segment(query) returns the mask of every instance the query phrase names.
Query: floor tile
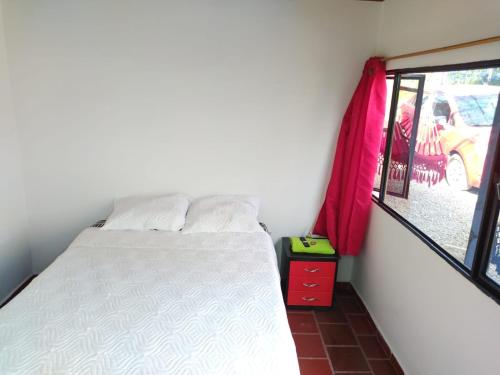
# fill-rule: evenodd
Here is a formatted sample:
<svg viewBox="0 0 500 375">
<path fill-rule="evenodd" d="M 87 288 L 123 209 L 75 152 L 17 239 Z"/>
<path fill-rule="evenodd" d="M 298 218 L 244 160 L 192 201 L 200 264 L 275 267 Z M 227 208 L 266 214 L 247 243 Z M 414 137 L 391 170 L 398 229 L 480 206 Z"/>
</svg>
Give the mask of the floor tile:
<svg viewBox="0 0 500 375">
<path fill-rule="evenodd" d="M 385 352 L 382 346 L 379 341 L 377 336 L 359 336 L 358 339 L 361 347 L 364 352 L 366 357 L 370 359 L 389 359 L 389 355 Z"/>
<path fill-rule="evenodd" d="M 364 313 L 365 311 L 364 307 L 359 303 L 357 298 L 353 297 L 342 296 L 338 296 L 338 297 L 336 301 L 343 311 L 345 313 Z"/>
<path fill-rule="evenodd" d="M 332 372 L 328 360 L 324 359 L 299 359 L 299 363 L 300 371 L 301 375 L 332 375 Z"/>
<path fill-rule="evenodd" d="M 396 374 L 400 375 L 404 375 L 404 372 L 400 366 L 398 361 L 397 360 L 394 356 L 395 355 L 391 354 L 390 359 L 392 365 L 396 372 Z"/>
<path fill-rule="evenodd" d="M 391 351 L 388 345 L 385 340 L 379 332 L 377 335 L 377 338 L 381 346 L 385 353 L 388 357 L 391 355 Z"/>
<path fill-rule="evenodd" d="M 366 314 L 358 315 L 353 314 L 347 316 L 350 321 L 351 327 L 352 327 L 356 335 L 372 335 L 378 333 L 373 323 Z"/>
<path fill-rule="evenodd" d="M 389 360 L 369 360 L 374 375 L 398 375 L 398 374 L 394 368 Z"/>
<path fill-rule="evenodd" d="M 356 293 L 353 287 L 350 283 L 338 282 L 337 282 L 335 286 L 335 293 L 338 295 L 352 296 L 356 295 Z"/>
<path fill-rule="evenodd" d="M 295 309 L 291 308 L 287 308 L 287 314 L 313 314 L 313 310 Z"/>
<path fill-rule="evenodd" d="M 333 365 L 334 371 L 369 371 L 368 363 L 366 361 L 360 348 L 358 347 L 348 347 L 332 346 L 327 348 L 328 354 Z"/>
<path fill-rule="evenodd" d="M 357 343 L 353 333 L 349 325 L 345 324 L 341 324 L 319 323 L 321 334 L 326 345 L 357 345 Z"/>
<path fill-rule="evenodd" d="M 332 365 L 336 375 L 405 375 L 387 344 L 377 329 L 366 308 L 350 283 L 336 289 L 335 308 L 328 311 L 291 309 L 287 311 L 288 318 L 298 355 L 301 375 L 332 375 Z"/>
<path fill-rule="evenodd" d="M 293 338 L 295 342 L 298 357 L 317 358 L 326 358 L 326 355 L 320 335 L 314 334 L 293 334 Z"/>
<path fill-rule="evenodd" d="M 315 311 L 315 314 L 317 319 L 319 323 L 347 323 L 347 319 L 344 313 L 338 308 L 337 309 L 330 311 Z"/>
<path fill-rule="evenodd" d="M 288 320 L 290 327 L 292 333 L 318 333 L 316 325 L 313 314 L 309 313 L 287 313 Z"/>
</svg>

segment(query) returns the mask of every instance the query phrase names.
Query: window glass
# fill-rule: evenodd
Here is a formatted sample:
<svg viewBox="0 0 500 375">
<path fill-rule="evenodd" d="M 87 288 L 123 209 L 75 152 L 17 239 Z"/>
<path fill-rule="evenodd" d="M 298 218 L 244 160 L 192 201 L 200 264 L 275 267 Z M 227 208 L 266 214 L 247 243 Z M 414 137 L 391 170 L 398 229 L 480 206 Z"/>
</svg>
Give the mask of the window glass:
<svg viewBox="0 0 500 375">
<path fill-rule="evenodd" d="M 387 175 L 386 194 L 401 197 L 407 197 L 410 177 L 411 143 L 411 139 L 415 124 L 415 108 L 417 95 L 419 87 L 423 88 L 423 80 L 413 77 L 401 79 L 393 131 L 390 158 Z M 381 143 L 384 143 L 384 138 Z"/>
<path fill-rule="evenodd" d="M 448 101 L 445 96 L 441 93 L 437 93 L 436 96 L 435 101 L 433 105 L 433 114 L 435 118 L 439 118 L 443 123 L 447 123 L 449 119 L 451 110 Z"/>
<path fill-rule="evenodd" d="M 488 266 L 486 273 L 487 277 L 491 279 L 499 288 L 500 286 L 500 218 L 497 211 L 497 218 L 495 230 L 491 248 Z"/>
<path fill-rule="evenodd" d="M 466 125 L 471 126 L 490 126 L 493 122 L 497 100 L 497 94 L 494 93 L 490 94 L 486 93 L 482 95 L 471 95 L 467 96 L 461 95 L 454 98 L 457 104 L 457 109 Z"/>
<path fill-rule="evenodd" d="M 390 194 L 390 191 L 402 193 L 401 187 L 398 191 L 394 184 L 402 184 L 404 180 L 397 173 L 391 178 L 388 172 L 387 193 L 383 199 L 385 204 L 389 206 L 457 260 L 463 264 L 468 247 L 471 227 L 475 211 L 482 211 L 482 207 L 476 207 L 482 178 L 483 168 L 489 141 L 500 88 L 500 80 L 497 76 L 498 68 L 490 68 L 461 71 L 425 73 L 425 81 L 423 98 L 416 130 L 413 135 L 413 147 L 409 152 L 414 154 L 410 167 L 410 180 L 407 194 Z M 404 113 L 410 113 L 415 110 L 416 93 L 409 91 L 407 99 L 399 101 L 396 122 L 401 121 Z M 405 76 L 402 76 L 401 84 L 402 90 Z"/>
</svg>

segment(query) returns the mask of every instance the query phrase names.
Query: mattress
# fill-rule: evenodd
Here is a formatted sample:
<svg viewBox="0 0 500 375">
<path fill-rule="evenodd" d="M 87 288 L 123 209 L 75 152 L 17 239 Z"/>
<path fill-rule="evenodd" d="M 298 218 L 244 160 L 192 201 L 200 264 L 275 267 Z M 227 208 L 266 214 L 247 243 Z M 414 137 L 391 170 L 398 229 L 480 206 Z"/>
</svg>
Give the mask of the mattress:
<svg viewBox="0 0 500 375">
<path fill-rule="evenodd" d="M 245 233 L 187 234 L 164 232 L 105 231 L 98 228 L 89 228 L 82 232 L 66 250 L 18 296 L 0 311 L 0 374 L 276 374 L 299 375 L 298 362 L 280 290 L 280 281 L 273 244 L 267 233 Z"/>
</svg>

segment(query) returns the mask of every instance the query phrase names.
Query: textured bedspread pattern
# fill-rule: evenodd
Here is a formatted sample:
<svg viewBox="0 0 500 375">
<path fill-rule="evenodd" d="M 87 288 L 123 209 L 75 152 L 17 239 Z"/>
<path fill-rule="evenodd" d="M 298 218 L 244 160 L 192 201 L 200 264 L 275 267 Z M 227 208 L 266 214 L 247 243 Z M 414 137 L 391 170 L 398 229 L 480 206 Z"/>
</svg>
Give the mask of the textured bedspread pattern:
<svg viewBox="0 0 500 375">
<path fill-rule="evenodd" d="M 67 250 L 17 297 L 0 311 L 0 374 L 256 374 L 299 374 L 295 350 L 280 292 L 279 277 L 272 241 L 266 233 L 242 234 L 229 233 L 211 234 L 186 234 L 162 232 L 104 231 L 97 228 L 89 228 L 81 233 Z"/>
</svg>

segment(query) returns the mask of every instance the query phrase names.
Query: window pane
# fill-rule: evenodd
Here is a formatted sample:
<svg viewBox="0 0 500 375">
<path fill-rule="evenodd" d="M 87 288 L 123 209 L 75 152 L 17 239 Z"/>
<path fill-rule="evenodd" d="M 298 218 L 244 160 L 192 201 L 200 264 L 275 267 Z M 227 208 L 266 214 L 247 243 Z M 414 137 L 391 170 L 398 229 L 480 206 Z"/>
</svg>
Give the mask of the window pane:
<svg viewBox="0 0 500 375">
<path fill-rule="evenodd" d="M 401 81 L 392 139 L 391 158 L 388 166 L 386 194 L 403 197 L 407 197 L 408 191 L 408 181 L 409 177 L 408 172 L 410 157 L 410 146 L 414 121 L 415 106 L 419 83 L 418 79 L 407 78 L 402 78 Z M 381 144 L 385 147 L 386 140 L 384 137 Z"/>
<path fill-rule="evenodd" d="M 385 203 L 418 228 L 463 264 L 469 241 L 469 237 L 483 171 L 483 167 L 500 89 L 500 68 L 448 72 L 426 73 L 424 92 L 416 136 L 410 185 L 407 199 L 386 194 Z M 414 97 L 407 100 L 407 104 L 411 107 L 415 102 Z"/>
<path fill-rule="evenodd" d="M 494 234 L 489 261 L 489 264 L 487 270 L 487 276 L 493 281 L 500 287 L 500 219 L 497 212 L 497 223 Z"/>
<path fill-rule="evenodd" d="M 386 101 L 386 106 L 384 123 L 383 128 L 383 139 L 385 139 L 387 132 L 389 116 L 391 101 L 391 97 L 393 89 L 394 79 L 390 78 L 386 79 L 387 89 L 387 93 L 388 97 Z M 385 143 L 383 140 L 380 148 L 378 156 L 378 162 L 377 173 L 375 174 L 374 187 L 374 195 L 378 196 L 378 192 L 380 189 L 381 176 L 383 163 L 384 159 Z"/>
</svg>

